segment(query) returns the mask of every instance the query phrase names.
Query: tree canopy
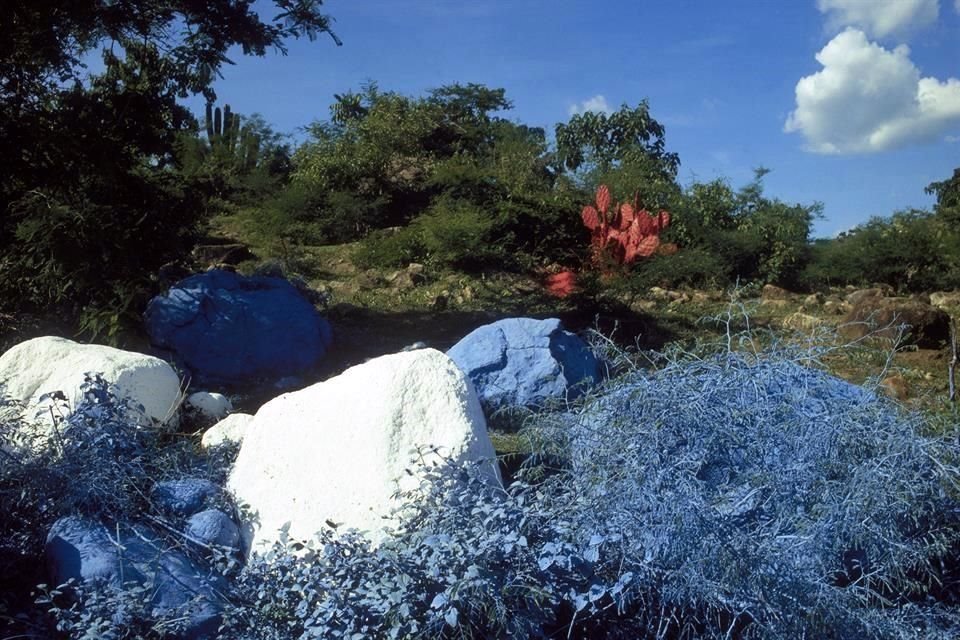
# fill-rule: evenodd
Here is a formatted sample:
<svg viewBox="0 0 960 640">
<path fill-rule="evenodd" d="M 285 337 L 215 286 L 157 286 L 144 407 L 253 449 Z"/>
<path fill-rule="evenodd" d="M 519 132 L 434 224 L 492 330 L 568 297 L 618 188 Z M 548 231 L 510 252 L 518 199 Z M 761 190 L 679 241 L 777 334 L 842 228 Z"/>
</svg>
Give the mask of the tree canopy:
<svg viewBox="0 0 960 640">
<path fill-rule="evenodd" d="M 264 55 L 271 49 L 283 54 L 288 39 L 329 34 L 338 45 L 330 17 L 320 12 L 322 0 L 274 0 L 270 19 L 257 14 L 251 0 L 141 0 L 12 0 L 4 5 L 0 26 L 0 147 L 10 151 L 0 157 L 0 291 L 9 299 L 42 304 L 66 300 L 100 303 L 117 298 L 117 282 L 141 279 L 180 250 L 195 227 L 199 210 L 184 183 L 167 169 L 174 163 L 178 133 L 195 127 L 195 119 L 178 101 L 193 94 L 215 99 L 212 83 L 230 61 L 228 51 L 237 46 L 244 55 Z M 97 52 L 102 59 L 103 71 L 90 71 Z"/>
</svg>

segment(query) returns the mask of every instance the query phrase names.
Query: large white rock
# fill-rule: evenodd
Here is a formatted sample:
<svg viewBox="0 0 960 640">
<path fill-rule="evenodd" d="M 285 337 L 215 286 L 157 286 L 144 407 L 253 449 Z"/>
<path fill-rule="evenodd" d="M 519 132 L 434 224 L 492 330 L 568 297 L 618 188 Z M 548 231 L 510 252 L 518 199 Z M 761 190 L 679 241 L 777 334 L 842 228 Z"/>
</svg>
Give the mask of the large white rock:
<svg viewBox="0 0 960 640">
<path fill-rule="evenodd" d="M 247 430 L 254 417 L 252 415 L 243 413 L 234 413 L 221 420 L 204 432 L 201 438 L 201 445 L 204 449 L 228 443 L 239 443 L 243 441 Z"/>
<path fill-rule="evenodd" d="M 227 485 L 241 504 L 248 506 L 254 518 L 243 526 L 245 547 L 257 551 L 279 539 L 279 529 L 288 524 L 292 539 L 310 539 L 330 521 L 366 532 L 375 545 L 382 539 L 391 522 L 383 519 L 397 504 L 392 495 L 398 490 L 419 487 L 420 479 L 406 470 L 418 471 L 411 463 L 412 450 L 419 445 L 434 445 L 457 460 L 489 460 L 489 478 L 500 483 L 494 452 L 475 390 L 467 378 L 448 356 L 432 348 L 379 357 L 345 371 L 339 376 L 269 401 L 258 411 L 248 429 Z"/>
<path fill-rule="evenodd" d="M 0 356 L 0 383 L 6 396 L 26 404 L 26 418 L 32 418 L 41 407 L 40 396 L 51 392 L 63 391 L 73 408 L 77 406 L 85 373 L 100 373 L 107 381 L 116 385 L 121 395 L 142 406 L 146 416 L 161 425 L 175 426 L 180 395 L 180 379 L 169 364 L 155 357 L 101 345 L 83 344 L 59 337 L 39 337 L 18 344 Z"/>
</svg>

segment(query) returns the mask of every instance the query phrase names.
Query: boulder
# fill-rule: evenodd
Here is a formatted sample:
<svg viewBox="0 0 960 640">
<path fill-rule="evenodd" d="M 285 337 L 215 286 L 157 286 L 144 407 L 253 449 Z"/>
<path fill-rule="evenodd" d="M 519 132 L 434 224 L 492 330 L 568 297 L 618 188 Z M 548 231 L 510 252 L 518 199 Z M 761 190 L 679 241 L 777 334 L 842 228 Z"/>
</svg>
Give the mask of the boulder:
<svg viewBox="0 0 960 640">
<path fill-rule="evenodd" d="M 292 539 L 309 539 L 331 523 L 365 532 L 376 545 L 393 525 L 391 512 L 401 505 L 394 496 L 397 491 L 419 490 L 422 467 L 414 463 L 417 447 L 432 446 L 455 461 L 489 460 L 485 467 L 492 483 L 500 481 L 493 448 L 477 396 L 467 377 L 450 358 L 435 349 L 422 349 L 383 356 L 351 368 L 340 375 L 296 392 L 284 394 L 264 404 L 251 421 L 227 485 L 252 518 L 241 526 L 246 551 L 260 551 L 281 539 L 281 528 L 287 527 Z M 437 457 L 430 452 L 422 457 L 428 463 Z"/>
<path fill-rule="evenodd" d="M 59 337 L 38 337 L 16 345 L 0 356 L 0 381 L 7 396 L 25 404 L 25 417 L 32 418 L 42 411 L 45 404 L 39 399 L 47 393 L 62 391 L 72 407 L 77 407 L 81 396 L 80 387 L 84 382 L 86 373 L 100 373 L 106 381 L 115 385 L 120 395 L 134 406 L 142 406 L 146 421 L 172 428 L 177 424 L 177 409 L 180 398 L 180 379 L 172 367 L 159 358 L 100 345 L 83 344 Z"/>
<path fill-rule="evenodd" d="M 782 324 L 784 329 L 803 332 L 810 332 L 822 326 L 824 322 L 821 318 L 800 312 L 796 312 L 789 315 L 783 319 Z"/>
<path fill-rule="evenodd" d="M 805 297 L 802 307 L 808 310 L 819 308 L 825 301 L 825 296 L 821 293 L 813 293 Z"/>
<path fill-rule="evenodd" d="M 488 415 L 502 408 L 539 406 L 549 399 L 572 398 L 601 380 L 600 364 L 585 342 L 574 334 L 564 330 L 559 319 L 510 318 L 479 327 L 455 344 L 447 353 L 469 377 L 476 389 L 483 407 Z"/>
<path fill-rule="evenodd" d="M 330 326 L 298 288 L 283 278 L 268 276 L 247 277 L 223 270 L 214 270 L 186 278 L 164 294 L 151 300 L 145 315 L 147 330 L 154 344 L 172 350 L 184 366 L 192 372 L 195 382 L 243 383 L 301 373 L 318 364 L 331 344 L 332 334 Z"/>
<path fill-rule="evenodd" d="M 888 286 L 855 290 L 845 296 L 845 301 L 851 305 L 856 305 L 868 298 L 883 298 L 893 294 L 892 288 Z"/>
<path fill-rule="evenodd" d="M 960 291 L 953 291 L 951 292 L 934 292 L 929 295 L 930 303 L 934 306 L 942 309 L 949 310 L 960 311 Z"/>
<path fill-rule="evenodd" d="M 792 305 L 791 301 L 787 299 L 775 298 L 760 298 L 759 305 L 764 308 L 771 310 L 784 310 Z"/>
<path fill-rule="evenodd" d="M 887 298 L 876 296 L 863 296 L 844 317 L 839 328 L 841 335 L 852 340 L 859 339 L 871 333 L 877 337 L 891 340 L 896 338 L 899 324 L 908 325 L 905 342 L 923 348 L 939 348 L 950 338 L 949 315 L 942 310 L 920 301 L 907 298 Z"/>
<path fill-rule="evenodd" d="M 257 256 L 245 245 L 241 244 L 211 244 L 207 245 L 198 245 L 192 250 L 191 255 L 198 263 L 218 265 L 223 264 L 230 265 L 236 265 L 246 261 L 256 260 Z"/>
<path fill-rule="evenodd" d="M 185 532 L 189 536 L 195 541 L 205 545 L 231 548 L 238 550 L 240 546 L 240 532 L 238 527 L 230 517 L 218 509 L 208 509 L 194 514 L 188 519 Z"/>
<path fill-rule="evenodd" d="M 791 298 L 792 294 L 787 290 L 772 284 L 765 284 L 762 288 L 760 296 L 762 300 L 787 300 Z"/>
<path fill-rule="evenodd" d="M 649 294 L 653 299 L 658 300 L 672 300 L 671 292 L 663 288 L 656 286 L 654 286 L 649 289 Z"/>
<path fill-rule="evenodd" d="M 228 398 L 220 393 L 200 391 L 189 395 L 185 401 L 186 409 L 196 414 L 203 419 L 214 421 L 220 420 L 227 416 L 233 409 L 232 404 Z"/>
<path fill-rule="evenodd" d="M 249 425 L 253 420 L 253 415 L 242 413 L 236 413 L 228 416 L 211 427 L 203 433 L 201 440 L 201 445 L 204 449 L 230 443 L 234 443 L 238 444 L 242 442 Z"/>
<path fill-rule="evenodd" d="M 178 637 L 197 640 L 216 638 L 223 606 L 219 593 L 225 593 L 226 584 L 222 576 L 195 562 L 181 552 L 164 543 L 158 534 L 145 527 L 122 526 L 118 528 L 70 515 L 56 521 L 48 534 L 45 547 L 46 568 L 51 585 L 60 585 L 71 579 L 88 582 L 102 580 L 114 586 L 120 586 L 121 582 L 152 583 L 150 591 L 155 616 L 184 618 L 186 627 Z"/>
<path fill-rule="evenodd" d="M 152 491 L 152 498 L 162 511 L 179 516 L 190 516 L 202 509 L 219 494 L 220 488 L 211 481 L 200 478 L 184 478 L 177 480 L 170 480 L 157 482 Z"/>
<path fill-rule="evenodd" d="M 829 299 L 824 302 L 823 307 L 824 312 L 833 315 L 842 315 L 848 312 L 852 307 L 850 304 L 844 301 L 833 299 Z"/>
</svg>

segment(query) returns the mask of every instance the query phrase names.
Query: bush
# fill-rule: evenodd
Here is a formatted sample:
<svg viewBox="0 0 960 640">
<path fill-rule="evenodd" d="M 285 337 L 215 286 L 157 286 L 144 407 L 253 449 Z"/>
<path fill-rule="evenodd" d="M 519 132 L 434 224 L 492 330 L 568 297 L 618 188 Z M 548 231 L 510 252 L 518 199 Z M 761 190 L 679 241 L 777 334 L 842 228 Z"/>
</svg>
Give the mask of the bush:
<svg viewBox="0 0 960 640">
<path fill-rule="evenodd" d="M 436 266 L 471 271 L 495 265 L 502 268 L 516 263 L 516 257 L 508 251 L 514 242 L 495 212 L 486 210 L 471 202 L 444 196 L 439 198 L 407 227 L 378 233 L 371 236 L 355 254 L 356 261 L 363 267 L 398 267 L 414 262 L 425 262 Z"/>
<path fill-rule="evenodd" d="M 875 218 L 834 239 L 818 241 L 813 248 L 811 261 L 802 274 L 803 282 L 810 288 L 845 285 L 888 284 L 900 292 L 921 292 L 960 287 L 960 235 L 954 227 L 945 224 L 936 214 L 918 210 L 900 211 L 889 218 Z"/>
<path fill-rule="evenodd" d="M 721 258 L 703 249 L 691 248 L 679 252 L 671 256 L 655 256 L 650 259 L 640 261 L 634 264 L 629 280 L 633 288 L 643 291 L 653 286 L 672 288 L 686 287 L 697 288 L 725 287 L 729 281 Z"/>
<path fill-rule="evenodd" d="M 424 500 L 409 496 L 400 531 L 375 549 L 353 532 L 323 531 L 315 541 L 291 541 L 252 561 L 239 580 L 240 609 L 233 622 L 240 637 L 439 637 L 776 638 L 953 638 L 960 630 L 957 576 L 951 563 L 958 546 L 955 451 L 947 442 L 917 436 L 921 418 L 904 414 L 870 390 L 853 386 L 802 364 L 816 365 L 817 352 L 735 353 L 722 348 L 714 355 L 659 358 L 665 365 L 654 373 L 633 372 L 616 379 L 592 398 L 561 412 L 537 414 L 526 430 L 536 453 L 528 470 L 505 491 L 485 484 L 468 467 L 438 466 L 429 471 L 433 485 Z"/>
</svg>

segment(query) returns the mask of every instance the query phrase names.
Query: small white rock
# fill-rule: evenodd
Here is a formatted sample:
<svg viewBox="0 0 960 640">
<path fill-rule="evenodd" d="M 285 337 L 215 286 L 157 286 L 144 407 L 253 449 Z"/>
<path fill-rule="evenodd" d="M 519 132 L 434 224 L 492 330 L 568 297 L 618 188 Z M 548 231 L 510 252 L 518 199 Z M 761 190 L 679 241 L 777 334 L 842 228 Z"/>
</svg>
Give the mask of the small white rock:
<svg viewBox="0 0 960 640">
<path fill-rule="evenodd" d="M 204 432 L 201 439 L 201 446 L 204 448 L 209 448 L 223 444 L 230 443 L 241 443 L 243 440 L 249 425 L 253 420 L 253 415 L 242 413 L 235 413 L 228 416 L 211 427 Z"/>
<path fill-rule="evenodd" d="M 192 394 L 186 398 L 185 403 L 187 408 L 198 413 L 204 417 L 213 420 L 219 420 L 227 416 L 233 409 L 232 404 L 228 398 L 220 393 L 200 391 Z"/>
</svg>

